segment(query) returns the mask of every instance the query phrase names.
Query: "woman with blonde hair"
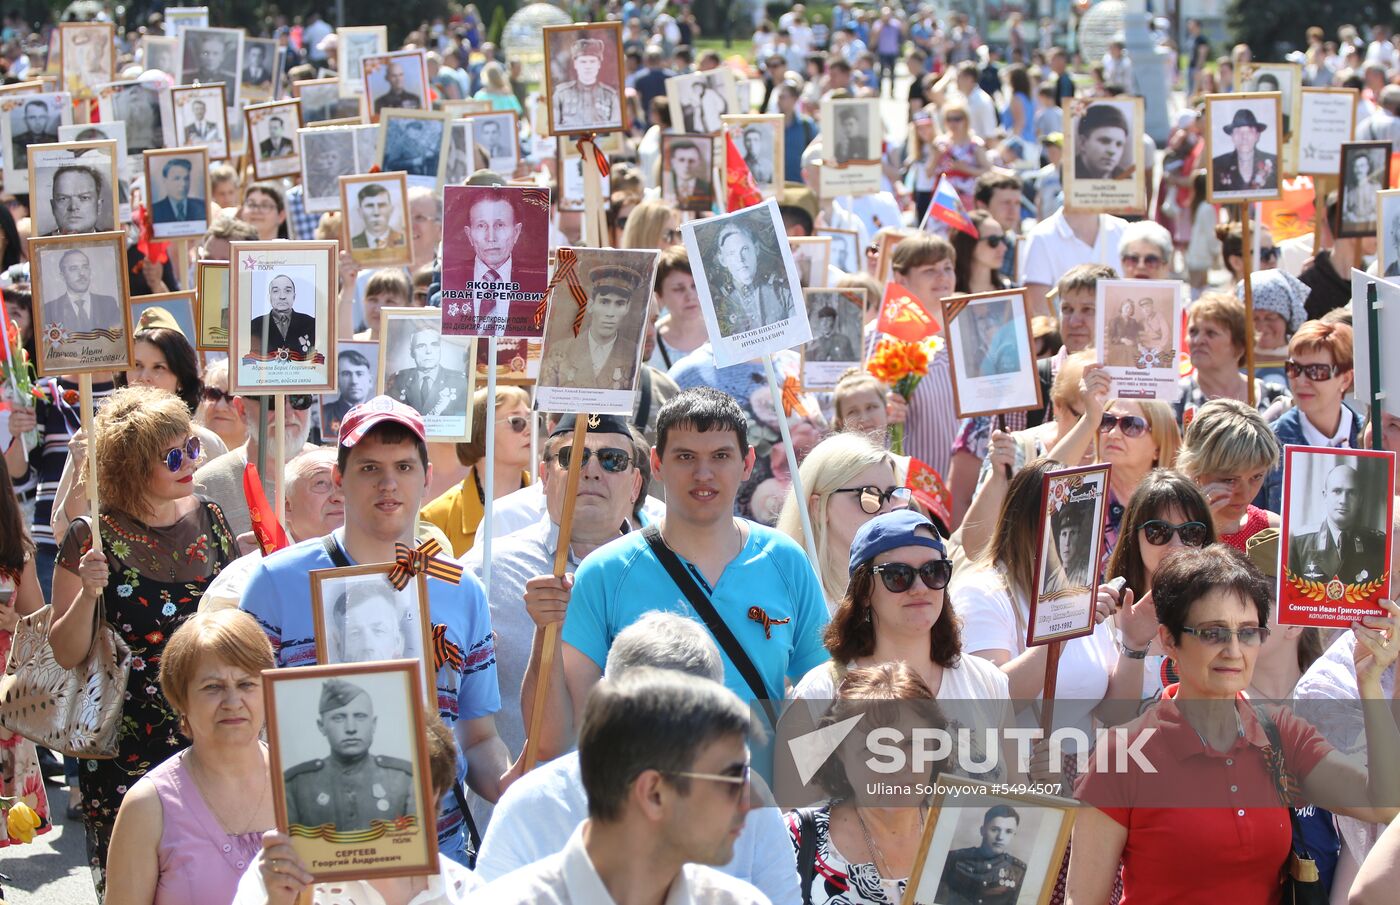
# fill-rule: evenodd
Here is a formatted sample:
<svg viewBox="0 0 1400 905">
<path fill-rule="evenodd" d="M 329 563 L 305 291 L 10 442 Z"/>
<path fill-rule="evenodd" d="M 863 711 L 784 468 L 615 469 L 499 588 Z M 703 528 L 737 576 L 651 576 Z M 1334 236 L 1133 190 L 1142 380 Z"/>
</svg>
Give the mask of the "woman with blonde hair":
<svg viewBox="0 0 1400 905">
<path fill-rule="evenodd" d="M 1209 504 L 1218 540 L 1244 552 L 1248 538 L 1268 527 L 1278 527 L 1281 521 L 1278 515 L 1253 505 L 1270 472 L 1279 462 L 1281 452 L 1277 438 L 1259 413 L 1245 403 L 1234 399 L 1214 399 L 1198 409 L 1185 434 L 1184 445 L 1178 457 L 1177 468 L 1201 487 Z"/>
<path fill-rule="evenodd" d="M 475 99 L 491 101 L 493 111 L 513 111 L 523 116 L 524 112 L 519 101 L 511 87 L 504 68 L 499 62 L 494 61 L 485 64 L 481 71 L 482 87 L 474 94 Z"/>
<path fill-rule="evenodd" d="M 664 251 L 681 243 L 681 237 L 679 231 L 680 215 L 675 205 L 668 201 L 657 199 L 649 199 L 637 204 L 628 216 L 622 232 L 622 248 L 633 249 L 655 249 Z"/>
</svg>

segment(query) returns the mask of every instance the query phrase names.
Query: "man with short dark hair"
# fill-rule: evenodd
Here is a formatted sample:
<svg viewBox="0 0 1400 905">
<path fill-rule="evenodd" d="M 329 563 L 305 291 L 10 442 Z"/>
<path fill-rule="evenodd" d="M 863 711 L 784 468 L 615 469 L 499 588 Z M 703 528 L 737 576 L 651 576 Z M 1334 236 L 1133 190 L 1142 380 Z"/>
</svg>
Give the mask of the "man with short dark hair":
<svg viewBox="0 0 1400 905">
<path fill-rule="evenodd" d="M 186 125 L 184 132 L 184 141 L 185 145 L 206 144 L 216 141 L 219 137 L 218 129 L 214 122 L 206 119 L 207 111 L 207 104 L 202 100 L 195 99 L 190 106 L 193 121 Z"/>
<path fill-rule="evenodd" d="M 669 145 L 668 173 L 671 185 L 669 194 L 674 197 L 677 207 L 684 211 L 709 211 L 714 203 L 714 187 L 706 176 L 708 169 L 707 162 L 698 145 L 693 140 L 683 139 Z"/>
<path fill-rule="evenodd" d="M 351 248 L 364 249 L 388 249 L 400 247 L 406 243 L 405 233 L 392 228 L 393 202 L 389 189 L 381 183 L 374 182 L 365 185 L 356 193 L 356 205 L 363 228 L 352 237 Z"/>
<path fill-rule="evenodd" d="M 294 147 L 290 138 L 284 134 L 285 128 L 285 122 L 281 116 L 273 116 L 268 119 L 268 137 L 262 140 L 259 145 L 260 156 L 264 159 L 270 159 L 291 156 L 294 152 Z"/>
<path fill-rule="evenodd" d="M 163 197 L 152 206 L 152 221 L 157 224 L 203 221 L 208 218 L 205 200 L 191 195 L 192 188 L 193 164 L 188 158 L 176 157 L 167 161 L 161 168 Z"/>
<path fill-rule="evenodd" d="M 391 60 L 385 70 L 385 77 L 390 89 L 375 98 L 373 106 L 376 116 L 385 108 L 423 109 L 422 99 L 418 94 L 405 90 L 406 73 L 402 64 L 396 60 Z"/>
<path fill-rule="evenodd" d="M 338 435 L 340 423 L 353 407 L 368 400 L 374 387 L 375 375 L 371 362 L 358 349 L 341 349 L 337 356 L 337 365 L 339 396 L 334 400 L 321 405 L 322 421 L 322 431 L 325 436 Z"/>
<path fill-rule="evenodd" d="M 27 167 L 27 159 L 28 147 L 32 144 L 57 143 L 59 139 L 56 131 L 50 131 L 49 126 L 51 114 L 48 104 L 42 100 L 26 100 L 23 111 L 24 131 L 12 135 L 12 153 L 6 165 L 21 168 Z"/>
<path fill-rule="evenodd" d="M 109 206 L 103 192 L 102 179 L 96 170 L 82 165 L 64 165 L 54 175 L 50 202 L 55 228 L 44 235 L 70 235 L 96 232 L 103 228 L 113 228 L 113 217 L 105 211 Z"/>
<path fill-rule="evenodd" d="M 1027 864 L 1009 853 L 1009 849 L 1019 827 L 1020 815 L 1012 806 L 996 804 L 985 813 L 980 830 L 981 840 L 978 846 L 951 851 L 946 861 L 936 897 L 937 901 L 949 905 L 977 905 L 981 903 L 1012 902 L 1017 901 L 1027 870 Z"/>
</svg>

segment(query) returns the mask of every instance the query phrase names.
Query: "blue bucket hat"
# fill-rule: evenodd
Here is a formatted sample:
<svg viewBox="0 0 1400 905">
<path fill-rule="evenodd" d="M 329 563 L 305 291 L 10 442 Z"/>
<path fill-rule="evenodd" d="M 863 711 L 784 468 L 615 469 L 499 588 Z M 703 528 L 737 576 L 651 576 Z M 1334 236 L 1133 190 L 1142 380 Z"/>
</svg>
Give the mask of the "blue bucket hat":
<svg viewBox="0 0 1400 905">
<path fill-rule="evenodd" d="M 872 560 L 881 553 L 907 546 L 921 546 L 936 550 L 946 557 L 946 550 L 932 521 L 915 509 L 901 509 L 879 515 L 867 522 L 857 530 L 851 546 L 849 565 L 849 572 L 854 573 L 859 566 Z M 919 533 L 918 528 L 927 528 L 932 536 Z"/>
</svg>

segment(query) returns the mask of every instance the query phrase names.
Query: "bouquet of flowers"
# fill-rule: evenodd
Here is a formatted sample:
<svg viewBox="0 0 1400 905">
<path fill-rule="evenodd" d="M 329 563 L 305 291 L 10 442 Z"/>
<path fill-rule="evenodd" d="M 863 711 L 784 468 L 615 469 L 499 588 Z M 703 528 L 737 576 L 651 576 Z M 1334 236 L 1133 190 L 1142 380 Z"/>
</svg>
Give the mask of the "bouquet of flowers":
<svg viewBox="0 0 1400 905">
<path fill-rule="evenodd" d="M 17 323 L 0 316 L 0 398 L 8 398 L 11 404 L 33 406 L 32 401 L 35 371 L 22 342 L 20 331 Z M 27 436 L 30 447 L 37 440 L 37 436 Z M 4 311 L 2 294 L 0 296 L 0 314 Z"/>
<path fill-rule="evenodd" d="M 928 349 L 924 342 L 907 342 L 882 337 L 867 361 L 866 369 L 872 376 L 888 385 L 906 401 L 910 400 L 919 382 L 927 373 L 930 358 Z M 903 423 L 891 425 L 891 449 L 895 454 L 903 455 Z"/>
</svg>

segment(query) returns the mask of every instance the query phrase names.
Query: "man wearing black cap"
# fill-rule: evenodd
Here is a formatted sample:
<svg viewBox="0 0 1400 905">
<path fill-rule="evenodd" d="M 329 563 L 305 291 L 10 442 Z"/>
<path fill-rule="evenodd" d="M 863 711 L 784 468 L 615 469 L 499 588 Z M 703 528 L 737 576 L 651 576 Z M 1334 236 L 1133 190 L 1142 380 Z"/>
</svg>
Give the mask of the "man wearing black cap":
<svg viewBox="0 0 1400 905">
<path fill-rule="evenodd" d="M 377 721 L 371 696 L 362 687 L 341 679 L 328 679 L 321 687 L 317 728 L 326 738 L 331 750 L 327 757 L 300 763 L 284 771 L 288 818 L 290 825 L 315 828 L 330 824 L 339 832 L 370 829 L 372 820 L 390 821 L 415 814 L 412 763 L 399 758 L 371 753 Z"/>
<path fill-rule="evenodd" d="M 590 299 L 585 312 L 585 325 L 578 335 L 553 346 L 547 359 L 542 362 L 540 383 L 545 386 L 624 390 L 635 387 L 642 319 L 647 310 L 648 293 L 638 294 L 642 276 L 628 266 L 604 264 L 593 268 L 589 275 Z"/>
<path fill-rule="evenodd" d="M 1242 108 L 1235 111 L 1233 119 L 1223 126 L 1223 131 L 1232 140 L 1234 151 L 1214 157 L 1211 162 L 1213 190 L 1219 192 L 1232 192 L 1256 190 L 1261 192 L 1276 188 L 1278 184 L 1278 168 L 1276 156 L 1257 149 L 1258 141 L 1269 126 L 1257 120 L 1253 109 Z"/>
</svg>

